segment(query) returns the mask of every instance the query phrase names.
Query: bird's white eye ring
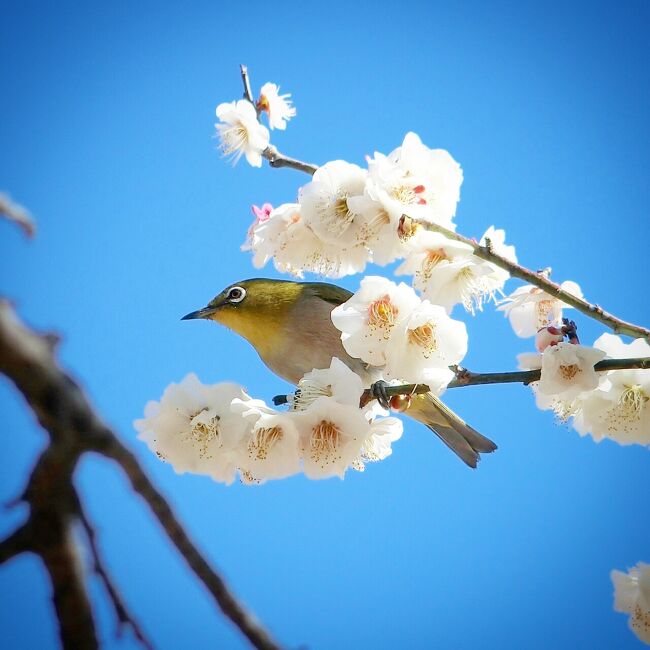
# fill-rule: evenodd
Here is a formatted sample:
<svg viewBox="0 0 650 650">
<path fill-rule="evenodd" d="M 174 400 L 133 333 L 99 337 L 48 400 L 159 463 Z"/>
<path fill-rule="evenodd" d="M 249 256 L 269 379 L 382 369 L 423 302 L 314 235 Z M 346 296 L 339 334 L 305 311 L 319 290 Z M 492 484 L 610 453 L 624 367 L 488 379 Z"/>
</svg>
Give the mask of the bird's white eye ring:
<svg viewBox="0 0 650 650">
<path fill-rule="evenodd" d="M 246 295 L 246 291 L 243 287 L 235 286 L 230 289 L 228 293 L 228 301 L 232 303 L 239 303 L 244 299 Z"/>
</svg>

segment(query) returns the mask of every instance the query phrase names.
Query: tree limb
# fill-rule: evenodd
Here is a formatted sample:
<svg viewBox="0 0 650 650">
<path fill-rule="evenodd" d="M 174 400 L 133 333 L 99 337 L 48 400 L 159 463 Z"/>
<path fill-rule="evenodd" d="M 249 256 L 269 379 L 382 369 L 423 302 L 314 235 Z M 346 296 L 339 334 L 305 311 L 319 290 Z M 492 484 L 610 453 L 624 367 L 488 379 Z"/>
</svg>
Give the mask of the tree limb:
<svg viewBox="0 0 650 650">
<path fill-rule="evenodd" d="M 18 552 L 17 543 L 23 544 L 41 556 L 51 576 L 54 590 L 54 600 L 61 627 L 61 637 L 65 647 L 84 648 L 97 647 L 92 617 L 83 582 L 79 582 L 70 530 L 71 525 L 78 516 L 78 500 L 72 481 L 74 470 L 82 454 L 91 451 L 100 453 L 117 461 L 128 476 L 134 488 L 145 500 L 180 553 L 212 595 L 224 613 L 256 647 L 265 650 L 275 650 L 279 647 L 262 626 L 230 593 L 225 583 L 195 547 L 165 499 L 152 484 L 135 458 L 96 414 L 79 385 L 59 367 L 55 358 L 51 337 L 40 336 L 23 325 L 17 318 L 8 302 L 0 300 L 0 371 L 12 380 L 36 414 L 41 425 L 49 432 L 51 440 L 35 466 L 23 496 L 31 508 L 27 529 L 31 533 L 27 544 L 25 531 L 13 533 L 0 547 L 7 559 Z"/>
<path fill-rule="evenodd" d="M 531 270 L 496 253 L 489 242 L 484 245 L 439 225 L 422 221 L 414 221 L 404 215 L 402 219 L 406 224 L 405 228 L 409 228 L 407 220 L 417 224 L 428 230 L 438 232 L 450 239 L 464 243 L 472 247 L 475 256 L 492 263 L 509 272 L 511 276 L 518 278 L 541 289 L 548 294 L 573 307 L 587 316 L 600 322 L 617 333 L 636 338 L 643 338 L 650 342 L 650 329 L 624 321 L 610 313 L 603 310 L 599 305 L 590 303 L 561 289 L 560 285 L 549 279 L 543 271 L 537 272 Z"/>
</svg>

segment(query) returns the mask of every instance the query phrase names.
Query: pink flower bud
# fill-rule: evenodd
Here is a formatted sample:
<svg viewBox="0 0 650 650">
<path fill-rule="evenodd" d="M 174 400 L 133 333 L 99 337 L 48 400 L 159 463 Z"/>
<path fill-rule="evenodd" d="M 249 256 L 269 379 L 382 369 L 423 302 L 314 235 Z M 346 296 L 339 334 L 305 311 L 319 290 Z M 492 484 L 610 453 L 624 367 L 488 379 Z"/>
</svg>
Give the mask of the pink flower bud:
<svg viewBox="0 0 650 650">
<path fill-rule="evenodd" d="M 273 206 L 269 203 L 264 203 L 261 208 L 255 205 L 251 205 L 251 209 L 256 219 L 256 224 L 262 223 L 268 220 L 273 209 Z"/>
<path fill-rule="evenodd" d="M 547 326 L 549 327 L 542 328 L 537 332 L 535 340 L 535 346 L 538 352 L 543 352 L 547 347 L 556 345 L 564 340 L 564 336 L 561 330 L 553 326 Z"/>
</svg>

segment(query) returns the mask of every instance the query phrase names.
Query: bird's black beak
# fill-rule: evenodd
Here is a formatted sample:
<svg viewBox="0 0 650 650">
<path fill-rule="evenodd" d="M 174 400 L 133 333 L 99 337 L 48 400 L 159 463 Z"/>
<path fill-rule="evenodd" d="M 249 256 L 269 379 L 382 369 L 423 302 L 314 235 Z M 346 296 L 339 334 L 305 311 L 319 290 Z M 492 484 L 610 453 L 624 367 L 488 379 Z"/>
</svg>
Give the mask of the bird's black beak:
<svg viewBox="0 0 650 650">
<path fill-rule="evenodd" d="M 182 317 L 181 320 L 185 320 L 200 319 L 208 318 L 215 311 L 215 308 L 210 307 L 207 307 L 191 312 Z"/>
</svg>

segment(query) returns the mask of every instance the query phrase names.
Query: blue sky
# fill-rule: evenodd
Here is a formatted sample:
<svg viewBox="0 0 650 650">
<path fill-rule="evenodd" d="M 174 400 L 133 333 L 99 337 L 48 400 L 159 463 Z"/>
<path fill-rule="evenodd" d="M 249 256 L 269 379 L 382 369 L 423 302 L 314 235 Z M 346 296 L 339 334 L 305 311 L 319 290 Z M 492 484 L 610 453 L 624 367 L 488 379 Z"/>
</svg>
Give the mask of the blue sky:
<svg viewBox="0 0 650 650">
<path fill-rule="evenodd" d="M 0 184 L 38 218 L 38 238 L 28 243 L 10 224 L 0 223 L 0 287 L 31 325 L 62 332 L 61 360 L 85 386 L 93 402 L 139 457 L 201 547 L 241 597 L 287 647 L 332 648 L 635 648 L 642 647 L 613 609 L 609 571 L 650 560 L 649 450 L 583 439 L 536 409 L 529 391 L 521 386 L 472 387 L 447 393 L 448 403 L 501 447 L 472 473 L 423 428 L 410 421 L 391 458 L 343 480 L 311 481 L 298 477 L 257 487 L 223 487 L 201 477 L 177 476 L 136 440 L 131 421 L 170 383 L 195 370 L 205 383 L 233 379 L 267 400 L 287 387 L 268 372 L 248 345 L 217 325 L 179 321 L 233 281 L 259 274 L 240 250 L 253 203 L 290 201 L 307 177 L 291 170 L 251 169 L 243 161 L 234 169 L 214 150 L 214 107 L 241 95 L 237 64 L 248 63 L 255 88 L 271 80 L 293 95 L 299 116 L 273 141 L 288 154 L 318 163 L 338 158 L 360 163 L 375 150 L 389 152 L 413 129 L 429 146 L 447 148 L 463 166 L 465 177 L 457 220 L 459 232 L 478 237 L 491 223 L 505 228 L 524 265 L 553 268 L 554 278 L 577 280 L 588 298 L 632 321 L 649 323 L 647 252 L 650 199 L 650 75 L 648 40 L 650 5 L 645 1 L 617 3 L 341 3 L 193 3 L 4 3 L 0 23 Z M 76 479 L 100 535 L 104 554 L 132 610 L 159 648 L 246 646 L 216 611 L 113 465 L 87 457 Z M 58 647 L 44 573 L 34 558 L 24 557 L 0 568 L 0 636 L 9 648 Z M 0 501 L 16 496 L 45 438 L 7 381 L 0 383 L 3 442 Z M 531 342 L 515 338 L 504 318 L 489 308 L 468 322 L 471 346 L 465 365 L 476 370 L 509 370 Z M 101 636 L 107 648 L 136 648 L 132 640 L 115 641 L 107 600 L 93 580 Z M 581 339 L 589 344 L 604 330 L 579 317 Z M 0 532 L 9 531 L 25 513 L 0 512 Z M 355 289 L 359 276 L 341 282 Z"/>
</svg>

